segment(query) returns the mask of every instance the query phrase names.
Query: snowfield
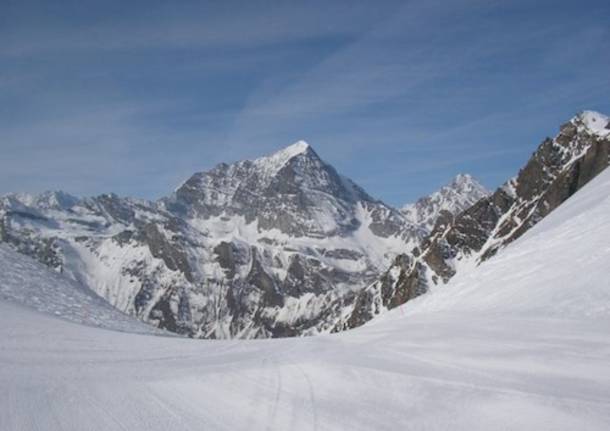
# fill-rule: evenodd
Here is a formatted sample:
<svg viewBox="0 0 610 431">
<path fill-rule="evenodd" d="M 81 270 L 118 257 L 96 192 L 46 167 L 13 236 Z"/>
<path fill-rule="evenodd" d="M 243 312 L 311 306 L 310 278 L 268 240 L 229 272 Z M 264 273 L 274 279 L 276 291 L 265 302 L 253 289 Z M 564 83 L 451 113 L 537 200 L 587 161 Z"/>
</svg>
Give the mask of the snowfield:
<svg viewBox="0 0 610 431">
<path fill-rule="evenodd" d="M 61 287 L 56 275 L 5 249 L 0 255 L 0 430 L 252 430 L 381 430 L 409 429 L 456 430 L 610 430 L 610 170 L 606 170 L 567 202 L 491 260 L 468 273 L 459 274 L 451 282 L 358 329 L 337 335 L 292 339 L 237 341 L 207 341 L 122 332 L 74 323 L 83 316 L 77 305 L 63 308 L 61 319 L 54 315 L 54 304 L 45 309 L 14 291 L 24 287 L 52 301 L 54 290 L 63 292 L 57 308 L 80 287 L 72 284 Z M 108 312 L 104 303 L 91 301 L 88 315 Z M 116 329 L 111 318 L 84 323 Z"/>
<path fill-rule="evenodd" d="M 0 244 L 0 300 L 21 305 L 77 323 L 125 332 L 171 335 L 170 334 L 138 321 L 127 315 L 122 313 L 89 289 L 82 286 L 74 281 L 49 270 L 46 266 L 10 249 L 6 245 Z"/>
</svg>

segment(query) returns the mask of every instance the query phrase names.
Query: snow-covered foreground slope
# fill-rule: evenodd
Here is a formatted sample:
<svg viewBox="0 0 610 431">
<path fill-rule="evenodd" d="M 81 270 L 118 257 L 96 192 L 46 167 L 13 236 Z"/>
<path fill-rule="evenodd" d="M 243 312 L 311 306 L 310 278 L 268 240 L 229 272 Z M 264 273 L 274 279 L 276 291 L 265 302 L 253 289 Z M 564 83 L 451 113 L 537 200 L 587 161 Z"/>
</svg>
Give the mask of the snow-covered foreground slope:
<svg viewBox="0 0 610 431">
<path fill-rule="evenodd" d="M 416 429 L 605 430 L 610 428 L 610 290 L 608 272 L 610 265 L 610 171 L 606 171 L 497 257 L 432 292 L 388 313 L 373 323 L 343 334 L 298 339 L 211 341 L 151 336 L 109 331 L 75 324 L 0 301 L 0 430 L 137 430 L 266 429 L 325 430 Z"/>
</svg>

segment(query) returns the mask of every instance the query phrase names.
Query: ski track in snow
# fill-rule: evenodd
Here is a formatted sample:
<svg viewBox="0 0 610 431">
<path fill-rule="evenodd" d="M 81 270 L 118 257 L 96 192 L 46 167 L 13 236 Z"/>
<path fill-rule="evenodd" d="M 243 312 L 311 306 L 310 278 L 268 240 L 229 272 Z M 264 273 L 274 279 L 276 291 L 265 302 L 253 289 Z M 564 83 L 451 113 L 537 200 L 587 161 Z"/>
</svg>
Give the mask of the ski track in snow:
<svg viewBox="0 0 610 431">
<path fill-rule="evenodd" d="M 154 336 L 140 324 L 109 308 L 103 301 L 26 258 L 0 247 L 0 430 L 275 430 L 393 430 L 397 429 L 610 430 L 610 222 L 610 170 L 606 171 L 499 255 L 478 268 L 356 330 L 336 335 L 295 339 L 210 341 Z M 88 315 L 82 312 L 81 301 L 87 301 Z"/>
</svg>

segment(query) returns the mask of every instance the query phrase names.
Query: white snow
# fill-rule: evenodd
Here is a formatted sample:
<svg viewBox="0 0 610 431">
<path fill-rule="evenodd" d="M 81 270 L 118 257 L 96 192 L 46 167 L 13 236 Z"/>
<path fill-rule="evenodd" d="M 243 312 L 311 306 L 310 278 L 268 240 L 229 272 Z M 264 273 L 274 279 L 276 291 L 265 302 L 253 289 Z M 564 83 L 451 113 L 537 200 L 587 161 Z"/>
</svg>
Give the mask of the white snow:
<svg viewBox="0 0 610 431">
<path fill-rule="evenodd" d="M 25 206 L 42 210 L 57 209 L 68 209 L 75 205 L 80 200 L 76 197 L 61 191 L 47 191 L 39 194 L 19 193 L 14 193 L 6 195 L 5 198 L 9 198 L 11 197 L 15 199 Z"/>
<path fill-rule="evenodd" d="M 292 159 L 302 154 L 307 152 L 310 146 L 305 140 L 300 140 L 280 150 L 268 155 L 254 159 L 251 162 L 262 175 L 265 178 L 270 179 Z M 244 163 L 248 163 L 248 161 L 238 162 L 237 165 L 238 166 Z"/>
<path fill-rule="evenodd" d="M 103 299 L 90 290 L 67 278 L 58 274 L 39 263 L 0 244 L 0 302 L 4 304 L 16 304 L 30 308 L 77 323 L 121 331 L 140 333 L 159 334 L 163 332 L 129 317 L 110 305 Z M 1 338 L 3 346 L 7 338 Z"/>
<path fill-rule="evenodd" d="M 272 156 L 266 158 L 276 158 L 280 159 L 282 158 L 289 159 L 308 150 L 310 146 L 305 140 L 300 140 L 280 150 L 273 153 Z"/>
<path fill-rule="evenodd" d="M 610 135 L 610 118 L 600 113 L 593 111 L 584 111 L 577 116 L 582 122 L 587 129 L 592 133 L 597 135 L 601 137 L 605 137 Z"/>
<path fill-rule="evenodd" d="M 317 238 L 309 236 L 295 237 L 282 232 L 278 229 L 260 230 L 256 220 L 247 224 L 245 217 L 225 214 L 207 219 L 193 219 L 188 222 L 197 230 L 209 238 L 210 249 L 222 241 L 229 242 L 242 242 L 247 245 L 255 244 L 260 250 L 264 250 L 268 254 L 272 254 L 283 264 L 282 268 L 270 267 L 282 280 L 285 276 L 285 269 L 289 263 L 289 258 L 295 254 L 312 257 L 329 266 L 346 272 L 361 272 L 371 266 L 382 272 L 397 255 L 417 245 L 415 241 L 408 241 L 396 235 L 385 238 L 375 235 L 369 227 L 373 221 L 369 210 L 358 203 L 355 210 L 355 216 L 359 223 L 359 228 L 350 236 L 331 235 Z M 332 258 L 325 255 L 323 250 L 347 250 L 361 253 L 362 257 L 356 260 Z M 333 226 L 335 221 L 330 219 L 325 223 L 320 223 L 320 218 L 325 214 L 319 213 L 316 222 L 323 226 Z M 213 273 L 214 267 L 206 267 L 208 273 Z M 264 241 L 272 241 L 272 245 L 266 245 Z"/>
<path fill-rule="evenodd" d="M 356 330 L 336 335 L 294 339 L 237 341 L 210 341 L 160 337 L 109 331 L 68 322 L 23 307 L 3 296 L 0 306 L 0 430 L 8 430 L 234 430 L 422 430 L 606 430 L 610 428 L 610 228 L 610 173 L 608 169 L 518 240 L 478 268 Z M 50 284 L 40 273 L 42 266 L 23 265 L 17 256 L 0 247 L 0 286 L 16 289 L 21 284 L 35 288 L 54 301 L 51 290 L 61 289 L 58 274 Z M 72 313 L 79 320 L 78 307 L 68 307 L 64 316 Z"/>
</svg>

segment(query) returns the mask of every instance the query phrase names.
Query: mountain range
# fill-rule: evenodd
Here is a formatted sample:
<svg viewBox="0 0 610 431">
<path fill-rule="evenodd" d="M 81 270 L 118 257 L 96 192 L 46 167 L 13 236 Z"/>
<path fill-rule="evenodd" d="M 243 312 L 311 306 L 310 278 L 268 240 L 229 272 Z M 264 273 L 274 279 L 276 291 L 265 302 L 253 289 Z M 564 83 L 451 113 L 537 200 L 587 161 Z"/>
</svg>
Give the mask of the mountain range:
<svg viewBox="0 0 610 431">
<path fill-rule="evenodd" d="M 310 335 L 357 327 L 388 309 L 396 307 L 488 259 L 542 219 L 607 166 L 610 143 L 609 118 L 587 110 L 563 125 L 556 137 L 543 142 L 519 173 L 491 194 L 469 175 L 460 175 L 438 191 L 398 210 L 375 198 L 321 159 L 311 146 L 301 141 L 269 156 L 215 167 L 193 175 L 169 196 L 153 202 L 108 194 L 80 199 L 61 192 L 48 192 L 40 195 L 12 194 L 0 198 L 0 241 L 17 251 L 32 257 L 80 285 L 88 287 L 118 309 L 162 329 L 198 338 L 260 338 Z"/>
</svg>

